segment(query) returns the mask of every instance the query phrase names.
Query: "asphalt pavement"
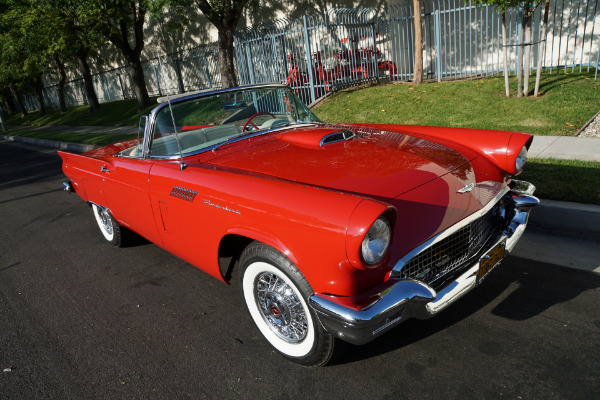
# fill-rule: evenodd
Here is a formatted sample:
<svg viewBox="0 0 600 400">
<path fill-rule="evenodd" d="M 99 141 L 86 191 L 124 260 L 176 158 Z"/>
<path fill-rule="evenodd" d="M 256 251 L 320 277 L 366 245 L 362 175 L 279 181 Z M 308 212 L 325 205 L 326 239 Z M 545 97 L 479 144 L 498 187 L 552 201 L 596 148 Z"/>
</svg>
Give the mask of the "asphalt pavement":
<svg viewBox="0 0 600 400">
<path fill-rule="evenodd" d="M 600 274 L 512 255 L 490 274 L 483 285 L 435 318 L 425 321 L 409 320 L 366 346 L 349 346 L 330 366 L 314 369 L 296 366 L 274 353 L 250 320 L 237 286 L 227 286 L 154 245 L 143 240 L 128 248 L 114 248 L 105 242 L 89 209 L 79 197 L 59 190 L 63 176 L 55 150 L 0 141 L 0 323 L 0 399 L 268 399 L 368 399 L 593 399 L 600 393 L 600 346 Z"/>
</svg>

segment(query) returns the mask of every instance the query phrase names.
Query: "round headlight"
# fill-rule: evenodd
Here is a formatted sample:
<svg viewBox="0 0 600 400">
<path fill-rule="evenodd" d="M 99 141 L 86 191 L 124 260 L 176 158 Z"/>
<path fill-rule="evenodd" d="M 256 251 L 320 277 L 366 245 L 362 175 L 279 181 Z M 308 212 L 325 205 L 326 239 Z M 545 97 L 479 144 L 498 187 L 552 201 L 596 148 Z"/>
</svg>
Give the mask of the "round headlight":
<svg viewBox="0 0 600 400">
<path fill-rule="evenodd" d="M 515 175 L 517 175 L 521 173 L 525 165 L 527 160 L 527 156 L 528 152 L 526 147 L 523 147 L 520 152 L 516 159 L 515 164 Z"/>
<path fill-rule="evenodd" d="M 389 222 L 383 217 L 379 217 L 373 224 L 365 236 L 361 246 L 361 253 L 364 261 L 369 264 L 376 264 L 384 257 L 389 247 L 391 236 L 391 230 Z"/>
</svg>

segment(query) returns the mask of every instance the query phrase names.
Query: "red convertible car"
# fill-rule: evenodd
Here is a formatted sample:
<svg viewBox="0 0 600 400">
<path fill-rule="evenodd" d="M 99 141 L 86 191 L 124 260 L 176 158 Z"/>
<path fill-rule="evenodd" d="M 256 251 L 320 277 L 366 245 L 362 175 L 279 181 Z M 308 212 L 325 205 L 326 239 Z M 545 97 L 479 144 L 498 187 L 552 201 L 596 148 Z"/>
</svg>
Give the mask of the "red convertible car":
<svg viewBox="0 0 600 400">
<path fill-rule="evenodd" d="M 532 136 L 524 133 L 415 126 L 323 123 L 284 85 L 272 84 L 207 91 L 170 98 L 141 120 L 138 138 L 99 148 L 80 155 L 60 152 L 67 180 L 62 187 L 77 194 L 91 207 L 103 237 L 120 247 L 131 230 L 226 283 L 236 271 L 249 313 L 261 333 L 278 352 L 297 363 L 313 366 L 327 364 L 338 340 L 363 345 L 409 318 L 423 319 L 432 317 L 480 284 L 514 246 L 523 233 L 532 207 L 538 204 L 533 185 L 513 179 L 524 167 Z"/>
</svg>

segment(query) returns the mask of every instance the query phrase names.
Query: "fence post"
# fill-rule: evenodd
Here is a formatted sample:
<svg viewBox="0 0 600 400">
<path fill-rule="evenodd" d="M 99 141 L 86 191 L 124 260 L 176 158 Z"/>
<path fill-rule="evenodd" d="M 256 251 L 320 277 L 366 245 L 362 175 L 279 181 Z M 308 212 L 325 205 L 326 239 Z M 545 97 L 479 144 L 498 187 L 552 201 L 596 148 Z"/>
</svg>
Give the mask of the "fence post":
<svg viewBox="0 0 600 400">
<path fill-rule="evenodd" d="M 305 41 L 307 68 L 309 74 L 310 92 L 311 103 L 314 103 L 316 99 L 315 97 L 314 82 L 313 70 L 312 59 L 312 53 L 310 47 L 310 43 L 308 35 L 308 31 L 307 24 L 306 15 L 303 15 L 303 33 Z"/>
<path fill-rule="evenodd" d="M 375 23 L 377 22 L 372 22 L 371 26 L 372 30 L 373 47 L 374 61 L 374 69 L 377 83 L 378 81 L 379 83 L 379 66 L 377 50 L 376 32 Z"/>
<path fill-rule="evenodd" d="M 522 46 L 521 45 L 523 41 L 522 36 L 522 32 L 523 8 L 519 4 L 516 25 L 517 23 L 517 33 L 516 37 L 517 43 L 517 49 L 515 70 L 518 74 L 519 69 L 519 65 L 520 55 L 523 50 Z"/>
<path fill-rule="evenodd" d="M 442 63 L 441 59 L 442 55 L 441 42 L 441 26 L 440 9 L 435 9 L 434 12 L 434 36 L 436 51 L 436 73 L 437 81 L 440 82 L 442 81 Z"/>
<path fill-rule="evenodd" d="M 163 96 L 160 84 L 160 81 L 156 66 L 156 65 L 153 64 L 153 69 L 155 78 L 159 93 L 160 98 L 161 97 Z M 119 74 L 119 77 L 121 80 L 120 76 Z M 121 87 L 123 87 L 122 85 L 121 83 Z M 125 96 L 124 93 L 123 95 Z"/>
</svg>

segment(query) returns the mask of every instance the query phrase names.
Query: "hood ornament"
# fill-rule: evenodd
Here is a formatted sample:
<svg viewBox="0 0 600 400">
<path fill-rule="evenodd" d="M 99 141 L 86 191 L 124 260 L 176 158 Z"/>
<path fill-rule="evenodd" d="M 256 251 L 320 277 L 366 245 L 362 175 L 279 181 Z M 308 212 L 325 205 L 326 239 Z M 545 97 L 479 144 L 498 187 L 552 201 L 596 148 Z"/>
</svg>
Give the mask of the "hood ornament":
<svg viewBox="0 0 600 400">
<path fill-rule="evenodd" d="M 471 183 L 466 185 L 465 186 L 457 191 L 457 193 L 461 193 L 461 194 L 469 192 L 471 192 L 474 187 L 475 187 L 475 183 Z"/>
</svg>

